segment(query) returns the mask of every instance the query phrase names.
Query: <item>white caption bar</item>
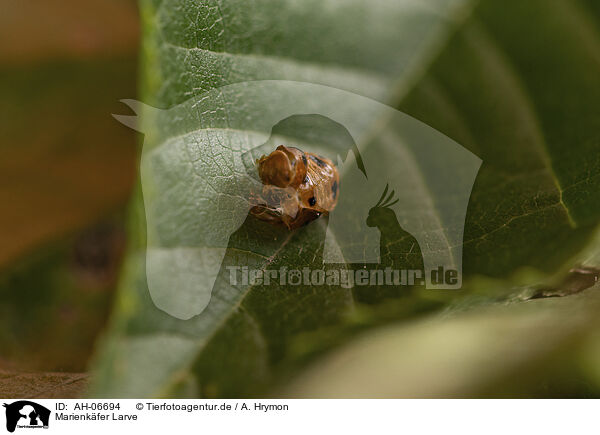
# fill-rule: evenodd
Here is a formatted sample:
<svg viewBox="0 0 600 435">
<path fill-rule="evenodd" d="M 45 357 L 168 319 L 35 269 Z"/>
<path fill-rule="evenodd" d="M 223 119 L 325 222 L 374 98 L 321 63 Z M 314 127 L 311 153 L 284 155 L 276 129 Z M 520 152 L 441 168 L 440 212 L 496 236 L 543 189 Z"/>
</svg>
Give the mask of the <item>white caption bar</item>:
<svg viewBox="0 0 600 435">
<path fill-rule="evenodd" d="M 40 400 L 3 399 L 4 408 L 0 409 L 0 433 L 31 434 L 91 434 L 124 433 L 133 429 L 137 433 L 154 433 L 168 431 L 203 433 L 227 433 L 294 434 L 321 433 L 368 434 L 375 430 L 379 433 L 433 434 L 530 434 L 534 433 L 555 434 L 575 433 L 582 434 L 600 434 L 600 425 L 596 417 L 600 404 L 598 400 L 327 400 L 67 400 Z"/>
</svg>

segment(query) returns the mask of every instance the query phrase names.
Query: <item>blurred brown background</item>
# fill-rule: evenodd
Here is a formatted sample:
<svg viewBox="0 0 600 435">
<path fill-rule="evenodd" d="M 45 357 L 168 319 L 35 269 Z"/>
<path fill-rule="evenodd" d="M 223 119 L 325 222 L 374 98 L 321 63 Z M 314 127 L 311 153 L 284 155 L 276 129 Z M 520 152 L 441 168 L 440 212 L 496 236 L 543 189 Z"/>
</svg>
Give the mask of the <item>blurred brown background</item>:
<svg viewBox="0 0 600 435">
<path fill-rule="evenodd" d="M 0 0 L 0 188 L 0 371 L 84 371 L 96 337 L 106 322 L 125 242 L 124 220 L 125 206 L 136 176 L 136 134 L 114 120 L 110 113 L 124 113 L 119 99 L 136 97 L 138 30 L 138 15 L 135 0 Z"/>
</svg>

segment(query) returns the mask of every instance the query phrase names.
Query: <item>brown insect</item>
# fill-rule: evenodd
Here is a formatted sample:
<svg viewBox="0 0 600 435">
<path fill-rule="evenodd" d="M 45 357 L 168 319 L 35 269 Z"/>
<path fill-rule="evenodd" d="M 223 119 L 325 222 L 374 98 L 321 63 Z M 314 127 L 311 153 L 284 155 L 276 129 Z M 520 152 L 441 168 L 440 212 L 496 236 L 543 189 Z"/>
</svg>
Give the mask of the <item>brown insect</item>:
<svg viewBox="0 0 600 435">
<path fill-rule="evenodd" d="M 339 193 L 339 175 L 336 167 L 331 160 L 324 158 L 312 153 L 303 152 L 297 148 L 280 145 L 275 151 L 257 160 L 259 176 L 263 184 L 258 205 L 254 206 L 250 212 L 259 219 L 276 224 L 283 224 L 291 230 L 301 227 L 318 218 L 323 214 L 327 214 L 335 208 Z"/>
</svg>

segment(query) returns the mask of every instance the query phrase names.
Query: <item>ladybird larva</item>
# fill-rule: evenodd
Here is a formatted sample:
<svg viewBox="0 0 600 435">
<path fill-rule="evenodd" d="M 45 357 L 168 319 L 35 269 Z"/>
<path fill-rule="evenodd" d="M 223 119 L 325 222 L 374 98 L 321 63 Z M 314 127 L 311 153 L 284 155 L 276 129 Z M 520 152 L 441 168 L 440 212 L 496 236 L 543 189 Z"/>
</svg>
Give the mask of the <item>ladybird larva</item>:
<svg viewBox="0 0 600 435">
<path fill-rule="evenodd" d="M 330 212 L 335 208 L 339 195 L 339 172 L 331 160 L 296 148 L 280 145 L 271 153 L 257 160 L 258 172 L 263 185 L 259 203 L 251 209 L 251 214 L 262 220 L 275 224 L 282 224 L 291 230 L 298 228 Z"/>
</svg>

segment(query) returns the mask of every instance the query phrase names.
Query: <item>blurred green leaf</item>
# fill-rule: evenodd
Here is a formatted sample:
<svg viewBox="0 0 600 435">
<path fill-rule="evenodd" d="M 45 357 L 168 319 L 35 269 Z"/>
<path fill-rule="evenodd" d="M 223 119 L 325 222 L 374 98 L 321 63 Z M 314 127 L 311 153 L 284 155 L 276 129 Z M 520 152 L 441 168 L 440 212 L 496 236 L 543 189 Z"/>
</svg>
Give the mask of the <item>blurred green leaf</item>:
<svg viewBox="0 0 600 435">
<path fill-rule="evenodd" d="M 0 144 L 0 201 L 5 205 L 0 216 L 0 269 L 47 243 L 93 224 L 126 204 L 134 181 L 136 148 L 134 137 L 127 129 L 114 123 L 110 115 L 123 95 L 132 95 L 135 91 L 135 61 L 134 57 L 96 61 L 61 62 L 39 65 L 33 70 L 25 70 L 21 67 L 5 67 L 0 73 L 0 90 L 3 96 L 0 106 L 0 124 L 3 134 Z M 106 80 L 106 85 L 90 87 L 90 82 L 99 81 Z"/>
<path fill-rule="evenodd" d="M 597 101 L 600 90 L 598 30 L 581 1 L 509 3 L 482 1 L 471 15 L 471 2 L 398 3 L 390 1 L 310 2 L 201 2 L 166 0 L 142 3 L 145 23 L 144 68 L 145 102 L 167 109 L 221 85 L 256 79 L 278 79 L 306 81 L 338 87 L 391 104 L 437 128 L 484 159 L 484 167 L 474 189 L 465 231 L 465 263 L 469 276 L 484 275 L 506 278 L 525 265 L 550 272 L 573 265 L 571 259 L 587 242 L 600 217 Z M 346 289 L 263 286 L 234 288 L 226 284 L 225 266 L 241 264 L 256 268 L 320 266 L 325 228 L 324 220 L 291 234 L 249 219 L 232 238 L 207 310 L 189 321 L 177 320 L 157 310 L 150 299 L 145 270 L 145 219 L 141 195 L 136 196 L 132 226 L 136 240 L 127 259 L 116 316 L 96 362 L 92 396 L 257 396 L 289 378 L 311 350 L 299 344 L 304 339 L 327 344 L 319 350 L 324 352 L 349 336 L 359 322 L 361 328 L 395 319 L 407 319 L 461 297 L 476 287 L 438 299 L 417 293 L 406 301 L 368 301 L 381 304 L 365 310 Z M 483 313 L 473 322 L 477 335 L 463 335 L 462 323 L 437 339 L 421 342 L 406 340 L 407 349 L 391 348 L 392 355 L 420 346 L 424 355 L 440 343 L 466 342 L 474 356 L 486 353 L 485 339 L 513 320 L 512 312 L 493 321 L 493 327 L 478 329 L 487 317 Z M 214 132 L 199 131 L 197 139 L 203 152 L 228 162 L 232 152 Z M 225 189 L 229 173 L 217 165 L 205 168 L 208 180 Z M 163 138 L 149 147 L 165 146 L 168 151 L 187 139 L 159 130 Z M 548 313 L 540 311 L 534 333 L 553 317 L 572 313 L 558 309 Z M 169 225 L 185 229 L 194 225 L 175 216 Z M 489 303 L 506 297 L 507 289 L 483 297 Z M 529 312 L 523 311 L 514 330 L 525 329 Z M 195 246 L 182 230 L 178 246 Z M 505 340 L 498 352 L 520 345 L 515 341 Z M 537 357 L 539 353 L 516 352 L 515 358 Z M 431 394 L 446 394 L 441 382 Z M 454 386 L 468 394 L 466 383 Z M 393 135 L 396 124 L 383 127 Z M 526 310 L 546 304 L 527 303 Z M 292 385 L 290 395 L 303 392 Z M 475 379 L 478 371 L 464 371 Z M 473 368 L 466 363 L 457 369 Z"/>
<path fill-rule="evenodd" d="M 58 371 L 81 372 L 85 371 L 96 337 L 104 326 L 108 317 L 124 246 L 123 216 L 115 216 L 91 228 L 45 246 L 14 263 L 0 274 L 0 365 L 3 369 L 19 371 Z"/>
<path fill-rule="evenodd" d="M 96 335 L 106 323 L 124 243 L 122 208 L 127 204 L 135 176 L 136 144 L 133 132 L 113 122 L 110 115 L 119 105 L 118 100 L 136 93 L 137 16 L 135 0 L 95 0 L 91 2 L 50 0 L 46 2 L 16 2 L 3 4 L 0 19 L 0 132 L 0 201 L 2 208 L 0 221 L 0 368 L 18 371 L 85 371 Z M 112 26 L 106 26 L 106 17 L 113 17 Z"/>
</svg>

